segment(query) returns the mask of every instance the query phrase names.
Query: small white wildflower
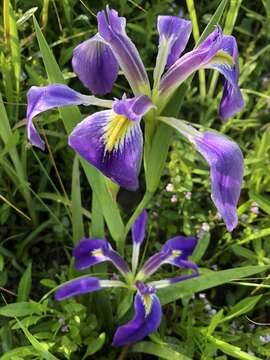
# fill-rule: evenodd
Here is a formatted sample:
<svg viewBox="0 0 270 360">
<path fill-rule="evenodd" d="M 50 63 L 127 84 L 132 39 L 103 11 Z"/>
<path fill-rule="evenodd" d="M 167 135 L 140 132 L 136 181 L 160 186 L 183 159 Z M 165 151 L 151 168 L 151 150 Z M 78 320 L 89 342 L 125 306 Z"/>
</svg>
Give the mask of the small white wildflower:
<svg viewBox="0 0 270 360">
<path fill-rule="evenodd" d="M 199 298 L 202 299 L 206 299 L 206 294 L 204 293 L 199 293 Z"/>
<path fill-rule="evenodd" d="M 216 309 L 212 309 L 209 311 L 209 315 L 214 316 L 217 312 L 217 310 Z"/>
<path fill-rule="evenodd" d="M 204 307 L 205 311 L 210 312 L 212 311 L 212 308 L 210 304 L 206 304 Z"/>
<path fill-rule="evenodd" d="M 218 269 L 218 268 L 217 264 L 215 264 L 210 267 L 215 271 L 219 270 Z"/>
<path fill-rule="evenodd" d="M 168 183 L 166 187 L 166 191 L 169 192 L 173 192 L 174 191 L 174 187 L 172 183 Z"/>
<path fill-rule="evenodd" d="M 259 338 L 262 343 L 265 344 L 270 342 L 270 335 L 261 335 Z"/>
<path fill-rule="evenodd" d="M 189 191 L 185 193 L 185 198 L 188 200 L 190 200 L 192 196 L 192 192 Z"/>
<path fill-rule="evenodd" d="M 218 212 L 217 212 L 214 218 L 214 220 L 220 221 L 222 218 L 221 214 Z"/>
<path fill-rule="evenodd" d="M 246 214 L 242 214 L 241 216 L 241 220 L 244 222 L 246 222 L 247 221 L 249 216 Z"/>
<path fill-rule="evenodd" d="M 171 198 L 171 202 L 174 203 L 176 203 L 178 200 L 177 196 L 175 195 L 174 194 Z"/>
<path fill-rule="evenodd" d="M 208 223 L 207 222 L 203 222 L 202 227 L 201 227 L 203 231 L 208 232 L 210 229 L 210 227 Z"/>
</svg>

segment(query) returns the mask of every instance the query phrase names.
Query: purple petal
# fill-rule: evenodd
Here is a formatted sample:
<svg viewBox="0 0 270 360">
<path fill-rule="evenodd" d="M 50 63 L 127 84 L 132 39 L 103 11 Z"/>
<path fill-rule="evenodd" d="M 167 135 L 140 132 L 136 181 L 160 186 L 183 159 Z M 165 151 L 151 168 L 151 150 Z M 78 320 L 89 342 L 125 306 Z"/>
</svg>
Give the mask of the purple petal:
<svg viewBox="0 0 270 360">
<path fill-rule="evenodd" d="M 105 43 L 101 36 L 98 34 L 88 40 L 81 43 L 74 49 L 72 61 L 73 69 L 83 84 L 95 94 L 103 95 L 111 92 L 113 85 L 117 79 L 118 71 L 118 63 L 109 46 Z"/>
<path fill-rule="evenodd" d="M 192 237 L 177 236 L 173 238 L 168 240 L 163 246 L 161 250 L 163 252 L 171 254 L 171 253 L 178 251 L 182 253 L 178 256 L 182 259 L 186 259 L 185 260 L 190 256 L 191 256 L 196 246 L 197 242 L 196 238 Z"/>
<path fill-rule="evenodd" d="M 168 55 L 167 62 L 168 67 L 172 66 L 177 59 L 178 59 L 185 48 L 189 39 L 192 29 L 192 22 L 180 18 L 176 16 L 158 16 L 158 21 L 157 26 L 159 34 L 159 47 L 163 46 L 164 40 L 170 42 L 170 51 Z"/>
<path fill-rule="evenodd" d="M 29 141 L 34 145 L 38 147 L 43 150 L 45 149 L 44 143 L 38 133 L 32 122 L 33 118 L 37 115 L 45 111 L 53 108 L 66 106 L 75 105 L 85 104 L 86 100 L 85 96 L 73 90 L 67 86 L 62 84 L 53 84 L 48 86 L 40 87 L 31 87 L 27 94 L 27 118 L 26 122 L 27 126 L 27 133 Z"/>
<path fill-rule="evenodd" d="M 146 210 L 143 210 L 139 216 L 137 218 L 134 223 L 132 227 L 132 237 L 133 243 L 136 243 L 141 244 L 143 241 L 145 236 L 145 232 L 146 228 L 148 215 Z"/>
<path fill-rule="evenodd" d="M 198 47 L 191 51 L 187 53 L 176 61 L 163 76 L 160 83 L 160 97 L 166 97 L 167 100 L 170 96 L 187 77 L 200 68 L 204 67 L 215 55 L 219 49 L 222 39 L 222 31 L 220 27 L 217 27 L 214 32 L 209 35 Z"/>
<path fill-rule="evenodd" d="M 225 78 L 223 95 L 222 98 L 219 111 L 220 116 L 225 120 L 232 116 L 240 110 L 244 105 L 243 98 L 240 89 L 238 85 L 239 76 L 238 49 L 236 39 L 232 36 L 223 36 L 219 51 L 222 53 L 227 54 L 231 56 L 233 60 L 233 64 L 230 65 L 222 63 L 222 60 L 216 61 L 221 58 L 218 56 L 220 52 L 216 55 L 206 67 L 213 68 L 219 71 Z"/>
<path fill-rule="evenodd" d="M 149 109 L 154 107 L 154 106 L 151 100 L 148 96 L 138 96 L 131 98 L 126 98 L 124 95 L 121 100 L 115 100 L 113 104 L 113 109 L 115 113 L 126 116 L 129 120 L 134 121 L 140 121 L 142 117 Z"/>
<path fill-rule="evenodd" d="M 94 265 L 107 260 L 106 256 L 104 256 L 104 251 L 109 249 L 109 244 L 106 240 L 94 239 L 82 239 L 78 244 L 73 250 L 73 255 L 75 259 L 75 264 L 74 262 L 75 269 L 79 270 L 83 270 L 88 268 Z"/>
<path fill-rule="evenodd" d="M 115 111 L 109 110 L 98 112 L 90 116 L 76 126 L 69 138 L 69 145 L 85 159 L 113 181 L 120 185 L 120 186 L 129 190 L 136 190 L 138 187 L 138 175 L 140 170 L 142 157 L 143 139 L 139 121 L 144 112 L 148 110 L 150 105 L 148 99 L 146 107 L 145 96 L 132 99 L 123 99 L 112 106 Z M 132 119 L 127 118 L 127 114 L 132 114 Z M 124 113 L 119 115 L 116 111 Z M 141 103 L 145 104 L 142 107 Z"/>
<path fill-rule="evenodd" d="M 178 236 L 171 239 L 166 242 L 161 249 L 161 251 L 155 254 L 146 261 L 141 270 L 139 274 L 141 274 L 143 278 L 151 276 L 155 272 L 164 264 L 168 263 L 176 266 L 181 268 L 186 267 L 190 264 L 189 268 L 193 269 L 197 269 L 197 265 L 187 261 L 188 257 L 192 255 L 194 249 L 198 241 L 193 237 Z"/>
<path fill-rule="evenodd" d="M 75 263 L 74 265 L 77 270 L 83 270 L 92 266 L 98 263 L 106 261 L 110 261 L 114 264 L 117 269 L 124 274 L 128 273 L 130 271 L 127 265 L 120 255 L 115 251 L 111 249 L 110 244 L 106 240 L 94 239 L 82 239 L 79 243 L 73 250 L 73 255 L 75 259 Z"/>
<path fill-rule="evenodd" d="M 55 292 L 55 299 L 59 301 L 62 300 L 72 297 L 100 290 L 101 288 L 98 278 L 91 277 L 88 277 L 84 278 L 76 279 L 65 284 Z"/>
<path fill-rule="evenodd" d="M 119 17 L 117 11 L 113 10 L 111 11 L 107 5 L 106 11 L 102 11 L 97 14 L 99 33 L 111 48 L 113 53 L 124 73 L 135 95 L 136 94 L 150 94 L 150 89 L 148 77 L 138 51 L 133 43 L 127 35 L 125 31 L 126 21 L 124 17 Z"/>
<path fill-rule="evenodd" d="M 243 176 L 243 156 L 241 151 L 237 144 L 225 137 L 214 133 L 206 132 L 201 136 L 199 136 L 194 139 L 194 143 L 197 149 L 210 165 L 211 183 L 212 187 L 211 192 L 211 196 L 214 203 L 225 222 L 228 230 L 231 231 L 236 227 L 238 222 L 237 213 L 237 205 L 240 195 Z"/>
<path fill-rule="evenodd" d="M 160 325 L 162 314 L 161 305 L 157 296 L 153 293 L 149 293 L 141 294 L 139 290 L 135 297 L 134 306 L 135 310 L 135 314 L 132 320 L 126 324 L 119 327 L 116 332 L 114 336 L 113 342 L 113 346 L 118 347 L 132 344 L 141 340 L 151 333 L 156 331 Z"/>
</svg>

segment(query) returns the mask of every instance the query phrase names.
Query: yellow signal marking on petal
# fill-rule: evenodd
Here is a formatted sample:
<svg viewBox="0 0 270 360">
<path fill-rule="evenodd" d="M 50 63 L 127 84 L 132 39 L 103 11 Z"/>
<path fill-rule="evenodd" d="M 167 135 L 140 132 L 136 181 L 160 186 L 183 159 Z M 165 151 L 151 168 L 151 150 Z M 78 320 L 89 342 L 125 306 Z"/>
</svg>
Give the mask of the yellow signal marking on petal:
<svg viewBox="0 0 270 360">
<path fill-rule="evenodd" d="M 129 120 L 126 116 L 122 115 L 118 115 L 116 114 L 108 124 L 108 125 L 105 132 L 105 138 L 106 150 L 110 152 L 116 147 L 118 147 L 119 144 L 121 140 L 126 134 L 127 132 L 133 124 L 133 122 Z"/>
<path fill-rule="evenodd" d="M 171 256 L 170 257 L 174 259 L 175 258 L 176 258 L 181 255 L 182 251 L 180 250 L 173 250 Z"/>
<path fill-rule="evenodd" d="M 102 249 L 96 249 L 92 251 L 91 254 L 93 256 L 94 256 L 98 257 L 103 256 L 103 252 Z"/>
<path fill-rule="evenodd" d="M 152 302 L 152 296 L 149 294 L 144 294 L 146 295 L 142 295 L 145 308 L 145 318 L 150 313 Z"/>
<path fill-rule="evenodd" d="M 234 65 L 234 62 L 233 57 L 226 52 L 222 50 L 218 50 L 220 51 L 217 51 L 216 55 L 212 58 L 210 62 L 213 63 L 218 64 L 222 64 L 232 66 Z"/>
</svg>

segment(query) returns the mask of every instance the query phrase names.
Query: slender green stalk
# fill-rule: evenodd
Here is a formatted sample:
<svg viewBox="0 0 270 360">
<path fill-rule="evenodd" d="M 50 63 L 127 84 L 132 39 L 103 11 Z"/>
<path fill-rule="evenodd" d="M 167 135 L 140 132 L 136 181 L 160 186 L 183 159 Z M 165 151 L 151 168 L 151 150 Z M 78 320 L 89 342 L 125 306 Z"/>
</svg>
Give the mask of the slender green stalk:
<svg viewBox="0 0 270 360">
<path fill-rule="evenodd" d="M 192 22 L 193 28 L 193 36 L 196 43 L 197 43 L 200 37 L 199 27 L 198 24 L 196 12 L 194 2 L 193 0 L 186 0 L 186 2 L 190 17 Z M 206 86 L 205 75 L 205 71 L 202 69 L 203 70 L 199 70 L 199 81 L 200 95 L 202 98 L 206 96 Z"/>
</svg>

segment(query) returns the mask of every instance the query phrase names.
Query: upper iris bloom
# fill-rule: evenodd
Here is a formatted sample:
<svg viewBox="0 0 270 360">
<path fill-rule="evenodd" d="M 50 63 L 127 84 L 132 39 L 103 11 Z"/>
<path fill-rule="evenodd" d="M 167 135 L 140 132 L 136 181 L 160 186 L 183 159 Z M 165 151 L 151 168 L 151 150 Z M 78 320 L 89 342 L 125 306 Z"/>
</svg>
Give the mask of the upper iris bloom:
<svg viewBox="0 0 270 360">
<path fill-rule="evenodd" d="M 55 296 L 56 300 L 63 300 L 75 296 L 100 290 L 103 288 L 125 288 L 136 293 L 134 300 L 134 307 L 135 313 L 133 318 L 127 323 L 119 327 L 114 335 L 113 346 L 123 346 L 131 344 L 141 340 L 149 334 L 157 330 L 160 324 L 162 315 L 161 304 L 156 294 L 156 290 L 187 279 L 199 275 L 198 268 L 196 264 L 187 259 L 192 254 L 197 242 L 195 238 L 189 237 L 178 236 L 167 241 L 162 247 L 160 251 L 148 259 L 137 273 L 137 268 L 139 257 L 140 247 L 144 239 L 145 230 L 147 221 L 147 214 L 144 210 L 134 223 L 132 230 L 133 249 L 132 260 L 132 271 L 120 255 L 112 249 L 109 243 L 103 239 L 82 239 L 72 252 L 75 259 L 75 268 L 78 270 L 84 270 L 100 262 L 109 261 L 116 267 L 121 274 L 124 281 L 116 280 L 105 280 L 94 277 L 86 276 L 72 280 L 64 284 L 56 291 Z M 149 277 L 155 273 L 163 264 L 170 264 L 183 269 L 190 269 L 192 273 L 172 278 L 148 282 Z"/>
<path fill-rule="evenodd" d="M 238 84 L 239 73 L 237 44 L 234 36 L 224 36 L 219 26 L 195 49 L 181 56 L 188 42 L 192 29 L 191 22 L 175 16 L 159 16 L 157 23 L 159 38 L 158 52 L 153 75 L 154 82 L 151 88 L 147 73 L 137 49 L 125 32 L 126 20 L 108 7 L 97 14 L 98 32 L 95 36 L 77 46 L 74 51 L 72 62 L 74 71 L 85 86 L 94 94 L 103 95 L 110 92 L 117 77 L 120 66 L 135 96 L 128 98 L 124 96 L 119 100 L 112 101 L 99 99 L 94 96 L 83 95 L 71 89 L 67 85 L 54 84 L 43 87 L 32 87 L 28 93 L 27 124 L 28 138 L 32 144 L 42 149 L 44 145 L 32 122 L 33 117 L 46 110 L 67 105 L 94 105 L 109 109 L 94 113 L 77 125 L 69 137 L 69 145 L 79 154 L 117 184 L 129 190 L 137 190 L 143 150 L 143 137 L 140 125 L 141 118 L 152 108 L 145 120 L 159 122 L 159 115 L 166 105 L 175 91 L 191 74 L 200 69 L 207 68 L 218 70 L 225 78 L 223 94 L 218 114 L 225 120 L 240 110 L 244 104 Z M 233 229 L 237 223 L 236 205 L 238 201 L 242 182 L 243 158 L 240 149 L 236 144 L 219 134 L 204 136 L 198 132 L 193 141 L 198 151 L 204 155 L 209 152 L 211 156 L 204 156 L 211 167 L 212 197 L 229 230 Z"/>
</svg>

